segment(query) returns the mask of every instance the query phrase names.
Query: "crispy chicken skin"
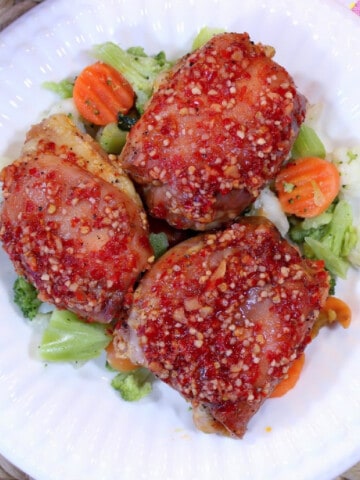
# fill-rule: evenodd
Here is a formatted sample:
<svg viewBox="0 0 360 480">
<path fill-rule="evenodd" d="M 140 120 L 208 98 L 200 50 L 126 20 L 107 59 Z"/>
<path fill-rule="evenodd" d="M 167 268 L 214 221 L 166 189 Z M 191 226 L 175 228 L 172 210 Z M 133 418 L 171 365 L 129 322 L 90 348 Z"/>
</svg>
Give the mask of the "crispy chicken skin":
<svg viewBox="0 0 360 480">
<path fill-rule="evenodd" d="M 284 240 L 269 221 L 261 217 L 246 217 L 224 230 L 211 233 L 202 233 L 175 246 L 162 256 L 144 276 L 134 294 L 134 301 L 127 323 L 115 332 L 115 346 L 121 355 L 127 354 L 132 360 L 149 368 L 155 375 L 181 393 L 193 406 L 195 424 L 204 431 L 214 431 L 240 437 L 244 435 L 249 421 L 276 386 L 284 377 L 292 363 L 304 349 L 310 339 L 310 331 L 317 316 L 328 295 L 329 279 L 322 262 L 302 259 L 297 250 Z"/>
<path fill-rule="evenodd" d="M 149 267 L 148 259 L 153 255 L 148 239 L 148 224 L 139 198 L 127 176 L 113 166 L 107 156 L 89 136 L 79 131 L 65 115 L 55 115 L 32 127 L 29 132 L 20 158 L 1 172 L 4 199 L 0 212 L 0 239 L 18 274 L 24 276 L 38 289 L 40 298 L 62 309 L 68 309 L 89 320 L 107 323 L 118 317 L 140 273 Z"/>
<path fill-rule="evenodd" d="M 120 159 L 122 166 L 139 186 L 152 216 L 165 219 L 176 228 L 203 230 L 219 226 L 237 217 L 258 195 L 263 186 L 275 176 L 282 162 L 287 158 L 305 114 L 306 99 L 298 93 L 290 75 L 272 59 L 273 49 L 250 41 L 248 34 L 226 33 L 217 35 L 201 48 L 182 58 L 161 80 L 143 115 L 131 131 Z"/>
</svg>

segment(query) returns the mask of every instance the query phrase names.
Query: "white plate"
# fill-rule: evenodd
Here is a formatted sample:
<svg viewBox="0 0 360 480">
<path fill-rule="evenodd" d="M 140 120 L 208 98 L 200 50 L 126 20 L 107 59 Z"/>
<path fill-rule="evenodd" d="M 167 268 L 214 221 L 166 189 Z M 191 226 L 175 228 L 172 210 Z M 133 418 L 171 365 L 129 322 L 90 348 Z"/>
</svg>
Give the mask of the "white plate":
<svg viewBox="0 0 360 480">
<path fill-rule="evenodd" d="M 309 348 L 305 370 L 296 388 L 283 398 L 268 401 L 250 423 L 248 433 L 242 441 L 206 435 L 195 430 L 187 404 L 165 385 L 157 384 L 151 396 L 136 404 L 126 404 L 109 385 L 110 374 L 103 367 L 103 358 L 76 369 L 68 365 L 44 365 L 37 360 L 33 331 L 21 317 L 11 301 L 11 288 L 15 275 L 5 254 L 0 253 L 0 289 L 1 301 L 0 336 L 0 452 L 38 480 L 82 479 L 91 480 L 185 480 L 331 479 L 360 459 L 360 312 L 355 300 L 360 294 L 360 277 L 353 271 L 345 284 L 340 284 L 337 291 L 353 308 L 354 320 L 350 329 L 326 329 Z M 87 1 L 48 0 L 3 32 L 0 37 L 0 155 L 14 156 L 19 150 L 25 131 L 54 100 L 54 96 L 40 87 L 44 80 L 58 80 L 75 73 L 92 59 L 86 53 L 92 44 L 112 39 L 124 46 L 143 45 L 150 54 L 163 48 L 172 58 L 187 51 L 195 34 L 204 25 L 220 27 L 235 31 L 248 31 L 254 40 L 273 45 L 277 51 L 276 59 L 290 71 L 300 88 L 312 102 L 324 102 L 322 129 L 336 145 L 360 143 L 360 92 L 359 88 L 360 62 L 358 46 L 360 20 L 335 2 L 328 0 L 239 2 L 235 0 L 152 0 Z"/>
</svg>

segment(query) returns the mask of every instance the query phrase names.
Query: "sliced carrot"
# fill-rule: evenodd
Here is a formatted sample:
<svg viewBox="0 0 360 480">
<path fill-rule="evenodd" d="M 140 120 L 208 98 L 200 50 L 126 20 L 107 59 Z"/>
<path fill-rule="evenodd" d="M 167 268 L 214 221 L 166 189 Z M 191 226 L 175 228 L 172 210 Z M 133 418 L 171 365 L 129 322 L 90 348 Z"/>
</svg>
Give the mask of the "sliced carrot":
<svg viewBox="0 0 360 480">
<path fill-rule="evenodd" d="M 336 320 L 345 328 L 349 328 L 351 321 L 351 310 L 349 306 L 342 300 L 333 296 L 327 298 L 325 305 L 322 310 L 326 312 L 330 316 L 336 315 Z"/>
<path fill-rule="evenodd" d="M 276 178 L 275 183 L 275 188 L 283 210 L 287 213 L 291 214 L 304 218 L 309 218 L 317 216 L 327 209 L 339 193 L 340 187 L 340 175 L 335 165 L 324 159 L 317 157 L 305 157 L 290 161 L 283 166 Z"/>
<path fill-rule="evenodd" d="M 349 306 L 342 300 L 338 298 L 333 296 L 329 296 L 326 301 L 325 305 L 321 310 L 319 315 L 313 327 L 311 334 L 312 338 L 315 338 L 318 334 L 321 328 L 326 325 L 329 325 L 335 322 L 339 322 L 343 328 L 349 328 L 351 321 L 351 310 Z"/>
<path fill-rule="evenodd" d="M 73 92 L 73 96 L 74 102 L 80 114 L 84 119 L 93 124 L 102 126 L 112 122 L 116 122 L 118 113 L 126 114 L 130 110 L 134 103 L 135 95 L 132 87 L 122 74 L 110 66 L 102 62 L 97 62 L 86 67 L 78 76 L 75 81 Z"/>
<path fill-rule="evenodd" d="M 305 361 L 305 356 L 303 352 L 293 363 L 289 370 L 287 375 L 275 388 L 270 396 L 272 398 L 280 397 L 284 395 L 295 386 L 299 378 L 303 368 Z"/>
<path fill-rule="evenodd" d="M 121 372 L 128 372 L 139 368 L 139 365 L 134 364 L 129 358 L 116 354 L 113 342 L 109 342 L 111 343 L 106 347 L 106 355 L 108 363 L 112 368 Z"/>
</svg>

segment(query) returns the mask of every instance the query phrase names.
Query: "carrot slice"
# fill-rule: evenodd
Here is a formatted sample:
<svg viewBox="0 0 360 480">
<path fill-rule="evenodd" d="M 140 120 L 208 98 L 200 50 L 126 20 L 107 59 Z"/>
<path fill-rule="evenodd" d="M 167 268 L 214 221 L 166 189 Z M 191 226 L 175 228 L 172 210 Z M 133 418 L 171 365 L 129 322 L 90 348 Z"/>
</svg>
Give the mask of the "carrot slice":
<svg viewBox="0 0 360 480">
<path fill-rule="evenodd" d="M 313 327 L 311 334 L 313 340 L 318 334 L 321 328 L 327 325 L 331 325 L 332 323 L 337 322 L 341 324 L 343 328 L 349 328 L 351 321 L 351 310 L 349 306 L 342 300 L 338 298 L 333 296 L 329 296 L 321 310 L 319 315 Z"/>
<path fill-rule="evenodd" d="M 349 328 L 351 321 L 351 310 L 349 306 L 342 300 L 333 296 L 327 298 L 325 305 L 322 309 L 328 316 L 329 318 L 333 317 L 345 328 Z"/>
<path fill-rule="evenodd" d="M 93 124 L 102 126 L 112 122 L 116 122 L 118 113 L 126 114 L 130 110 L 134 103 L 135 96 L 133 88 L 123 75 L 112 67 L 102 62 L 97 62 L 86 67 L 78 76 L 75 81 L 73 92 L 74 103 L 80 114 L 84 119 Z"/>
<path fill-rule="evenodd" d="M 108 363 L 112 368 L 121 372 L 127 372 L 132 371 L 140 367 L 133 363 L 132 363 L 130 359 L 124 356 L 116 355 L 113 342 L 109 342 L 111 343 L 106 347 L 106 358 Z"/>
<path fill-rule="evenodd" d="M 304 218 L 309 218 L 314 217 L 324 212 L 330 205 L 339 193 L 340 187 L 340 175 L 335 165 L 324 159 L 317 157 L 306 157 L 293 160 L 284 165 L 275 179 L 275 188 L 282 208 L 286 213 L 295 215 Z"/>
<path fill-rule="evenodd" d="M 289 370 L 287 375 L 275 388 L 269 398 L 275 398 L 280 397 L 284 395 L 295 386 L 299 378 L 305 362 L 305 356 L 303 352 L 293 363 Z"/>
</svg>

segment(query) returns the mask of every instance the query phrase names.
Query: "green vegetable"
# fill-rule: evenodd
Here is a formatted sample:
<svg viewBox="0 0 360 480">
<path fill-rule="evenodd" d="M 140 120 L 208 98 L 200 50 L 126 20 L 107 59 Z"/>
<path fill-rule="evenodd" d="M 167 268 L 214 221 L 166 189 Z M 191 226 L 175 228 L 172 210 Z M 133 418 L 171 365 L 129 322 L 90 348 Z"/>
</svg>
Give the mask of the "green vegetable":
<svg viewBox="0 0 360 480">
<path fill-rule="evenodd" d="M 139 112 L 142 113 L 144 109 L 144 105 L 151 96 L 153 92 L 154 82 L 158 75 L 171 67 L 172 63 L 167 60 L 163 51 L 154 56 L 150 56 L 145 53 L 143 48 L 139 47 L 134 47 L 124 50 L 119 46 L 111 41 L 93 46 L 92 54 L 99 60 L 110 65 L 119 71 L 125 76 L 132 86 L 137 96 L 136 105 Z"/>
<path fill-rule="evenodd" d="M 347 151 L 347 156 L 349 160 L 349 164 L 350 163 L 358 158 L 358 153 L 356 153 L 350 150 Z"/>
<path fill-rule="evenodd" d="M 42 302 L 37 298 L 38 293 L 35 287 L 22 277 L 18 277 L 15 281 L 13 286 L 14 300 L 15 304 L 19 307 L 25 317 L 31 320 L 37 315 L 39 309 Z"/>
<path fill-rule="evenodd" d="M 169 245 L 168 239 L 166 234 L 163 232 L 159 232 L 161 233 L 150 233 L 149 240 L 150 238 L 150 243 L 153 249 L 154 253 L 156 259 L 162 255 L 168 249 Z"/>
<path fill-rule="evenodd" d="M 152 385 L 151 380 L 152 374 L 145 368 L 142 367 L 138 369 L 130 372 L 120 373 L 112 380 L 111 384 L 120 394 L 123 399 L 127 401 L 136 401 L 148 395 L 152 390 Z"/>
<path fill-rule="evenodd" d="M 291 154 L 293 158 L 308 157 L 312 156 L 316 157 L 325 158 L 326 154 L 325 148 L 322 142 L 314 130 L 314 129 L 304 124 L 300 128 L 299 133 L 294 143 Z"/>
<path fill-rule="evenodd" d="M 356 226 L 357 241 L 354 247 L 350 252 L 348 257 L 350 261 L 350 263 L 356 267 L 360 267 L 360 226 Z"/>
<path fill-rule="evenodd" d="M 110 123 L 105 126 L 99 129 L 96 135 L 96 139 L 100 145 L 107 153 L 114 154 L 119 154 L 125 144 L 128 133 L 118 127 L 117 123 Z"/>
<path fill-rule="evenodd" d="M 106 347 L 111 342 L 111 337 L 107 332 L 106 325 L 91 323 L 86 323 L 79 319 L 77 315 L 66 310 L 56 310 L 52 312 L 48 326 L 44 331 L 40 347 L 40 355 L 44 360 L 51 361 L 85 361 L 99 356 Z"/>
<path fill-rule="evenodd" d="M 325 227 L 327 225 L 330 223 L 333 217 L 333 205 L 328 210 L 317 216 L 312 218 L 306 219 L 302 221 L 296 218 L 292 217 L 290 219 L 291 227 L 289 233 L 291 240 L 299 244 L 303 243 L 305 238 L 310 235 L 314 238 L 318 239 L 322 237 L 324 233 Z"/>
<path fill-rule="evenodd" d="M 59 98 L 65 99 L 70 98 L 73 96 L 73 92 L 74 82 L 73 80 L 64 79 L 63 81 L 57 82 L 49 81 L 43 82 L 43 87 L 55 93 L 61 97 Z"/>
<path fill-rule="evenodd" d="M 334 275 L 344 279 L 350 264 L 348 257 L 351 252 L 357 243 L 358 237 L 356 230 L 353 225 L 353 217 L 351 207 L 345 200 L 341 200 L 332 204 L 327 211 L 317 217 L 301 221 L 293 220 L 289 235 L 291 239 L 302 247 L 304 253 L 307 257 L 320 259 L 324 260 L 326 268 Z"/>
<path fill-rule="evenodd" d="M 324 260 L 326 268 L 332 273 L 337 276 L 341 278 L 346 278 L 346 274 L 349 266 L 349 262 L 338 256 L 333 253 L 331 249 L 320 241 L 315 239 L 311 237 L 305 237 L 306 244 L 310 247 L 312 252 L 316 258 Z"/>
<path fill-rule="evenodd" d="M 130 131 L 131 129 L 135 124 L 138 120 L 139 117 L 131 114 L 127 114 L 127 115 L 119 113 L 118 116 L 118 127 L 123 130 L 126 131 Z"/>
<path fill-rule="evenodd" d="M 224 30 L 219 28 L 203 27 L 196 36 L 194 40 L 193 39 L 192 49 L 193 51 L 199 48 L 209 41 L 214 35 L 225 32 L 224 31 Z"/>
</svg>

